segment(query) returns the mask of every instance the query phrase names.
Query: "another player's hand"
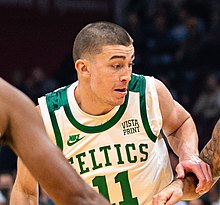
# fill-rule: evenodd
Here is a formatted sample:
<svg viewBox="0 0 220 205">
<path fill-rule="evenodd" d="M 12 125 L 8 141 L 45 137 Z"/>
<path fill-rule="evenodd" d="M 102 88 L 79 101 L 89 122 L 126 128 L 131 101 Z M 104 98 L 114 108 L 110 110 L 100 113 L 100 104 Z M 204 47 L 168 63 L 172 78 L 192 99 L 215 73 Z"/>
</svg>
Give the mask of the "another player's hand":
<svg viewBox="0 0 220 205">
<path fill-rule="evenodd" d="M 157 194 L 153 196 L 152 205 L 165 205 L 163 204 L 169 205 L 173 205 L 182 199 L 183 195 L 183 184 L 181 180 L 178 179 L 174 181 L 160 192 Z"/>
<path fill-rule="evenodd" d="M 195 174 L 199 181 L 199 182 L 196 188 L 195 192 L 201 195 L 209 191 L 213 183 L 213 180 L 210 168 L 210 166 L 199 158 L 198 156 L 191 156 L 189 157 L 184 159 L 180 159 L 180 161 L 178 165 L 176 166 L 177 178 L 181 179 L 185 177 L 185 174 L 191 172 Z"/>
</svg>

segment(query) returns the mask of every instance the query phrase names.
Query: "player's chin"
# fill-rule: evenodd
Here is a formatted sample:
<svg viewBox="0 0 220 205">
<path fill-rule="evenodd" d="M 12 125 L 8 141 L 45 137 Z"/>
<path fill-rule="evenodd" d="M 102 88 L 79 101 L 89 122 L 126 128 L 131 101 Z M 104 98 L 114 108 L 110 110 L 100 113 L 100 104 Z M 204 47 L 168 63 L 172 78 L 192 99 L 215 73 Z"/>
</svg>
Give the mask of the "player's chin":
<svg viewBox="0 0 220 205">
<path fill-rule="evenodd" d="M 113 96 L 113 100 L 112 98 L 114 104 L 116 105 L 114 106 L 121 105 L 125 102 L 125 98 L 127 94 L 127 92 L 123 92 L 115 91 Z"/>
<path fill-rule="evenodd" d="M 125 97 L 120 97 L 122 98 L 115 98 L 114 102 L 115 106 L 119 106 L 123 104 L 125 101 Z"/>
</svg>

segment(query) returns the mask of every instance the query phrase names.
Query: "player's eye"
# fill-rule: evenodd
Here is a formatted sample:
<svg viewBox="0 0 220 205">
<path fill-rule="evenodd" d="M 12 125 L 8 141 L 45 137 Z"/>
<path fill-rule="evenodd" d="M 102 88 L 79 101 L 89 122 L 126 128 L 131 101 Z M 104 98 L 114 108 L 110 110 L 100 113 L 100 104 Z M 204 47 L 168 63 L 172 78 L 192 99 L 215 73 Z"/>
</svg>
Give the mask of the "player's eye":
<svg viewBox="0 0 220 205">
<path fill-rule="evenodd" d="M 112 66 L 113 68 L 118 69 L 122 68 L 123 66 L 120 64 L 116 64 Z"/>
</svg>

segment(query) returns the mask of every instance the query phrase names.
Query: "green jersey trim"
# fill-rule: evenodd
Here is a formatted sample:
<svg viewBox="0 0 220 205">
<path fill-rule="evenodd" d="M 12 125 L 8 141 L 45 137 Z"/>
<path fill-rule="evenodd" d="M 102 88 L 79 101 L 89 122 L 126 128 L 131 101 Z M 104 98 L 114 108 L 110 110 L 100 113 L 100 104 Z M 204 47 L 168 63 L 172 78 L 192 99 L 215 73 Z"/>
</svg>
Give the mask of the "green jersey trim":
<svg viewBox="0 0 220 205">
<path fill-rule="evenodd" d="M 149 137 L 153 142 L 155 142 L 157 138 L 153 133 L 150 127 L 148 120 L 146 109 L 146 97 L 145 93 L 146 89 L 146 80 L 144 76 L 142 75 L 132 75 L 131 82 L 130 80 L 129 86 L 129 90 L 130 90 L 134 92 L 139 92 L 140 94 L 140 111 L 142 120 L 145 130 Z"/>
<path fill-rule="evenodd" d="M 55 135 L 56 142 L 58 147 L 62 150 L 63 150 L 63 142 L 62 137 L 57 120 L 55 113 L 55 111 L 59 109 L 66 104 L 67 100 L 66 101 L 67 96 L 66 98 L 67 89 L 70 85 L 56 91 L 46 94 L 46 102 L 48 109 L 51 121 Z"/>
<path fill-rule="evenodd" d="M 97 133 L 102 132 L 108 129 L 116 124 L 120 119 L 124 113 L 126 109 L 128 102 L 129 97 L 129 93 L 126 95 L 124 104 L 120 106 L 119 110 L 117 112 L 110 120 L 105 123 L 101 125 L 95 126 L 87 126 L 79 123 L 74 117 L 69 106 L 67 95 L 67 90 L 70 85 L 53 92 L 46 94 L 46 101 L 48 108 L 51 121 L 55 135 L 56 140 L 57 144 L 62 151 L 63 149 L 63 145 L 62 136 L 58 124 L 55 113 L 55 111 L 63 107 L 66 114 L 69 120 L 75 127 L 83 132 L 88 133 Z M 140 92 L 140 111 L 143 124 L 146 132 L 151 140 L 155 142 L 157 138 L 153 133 L 150 127 L 148 120 L 146 109 L 146 98 L 145 94 L 146 86 L 146 78 L 142 75 L 134 75 L 132 74 L 130 83 L 129 81 L 128 91 L 134 92 Z"/>
<path fill-rule="evenodd" d="M 67 103 L 64 107 L 65 112 L 68 118 L 73 125 L 78 129 L 83 132 L 88 133 L 97 133 L 102 132 L 108 129 L 116 124 L 119 120 L 125 111 L 125 110 L 127 106 L 129 95 L 126 95 L 125 101 L 123 105 L 121 105 L 119 109 L 115 115 L 108 121 L 101 125 L 95 126 L 87 126 L 79 123 L 74 117 L 69 106 L 69 104 L 67 101 Z M 66 100 L 68 101 L 68 99 Z"/>
</svg>

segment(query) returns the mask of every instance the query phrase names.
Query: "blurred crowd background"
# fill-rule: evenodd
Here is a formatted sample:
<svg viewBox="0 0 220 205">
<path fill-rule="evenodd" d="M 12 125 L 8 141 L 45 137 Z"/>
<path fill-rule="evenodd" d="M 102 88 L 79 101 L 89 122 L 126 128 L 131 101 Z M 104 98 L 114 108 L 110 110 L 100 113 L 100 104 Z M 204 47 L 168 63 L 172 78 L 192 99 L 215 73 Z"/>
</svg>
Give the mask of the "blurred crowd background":
<svg viewBox="0 0 220 205">
<path fill-rule="evenodd" d="M 82 27 L 91 22 L 98 21 L 109 21 L 117 23 L 125 28 L 133 38 L 136 51 L 135 65 L 133 69 L 135 73 L 154 76 L 166 84 L 175 99 L 179 102 L 190 112 L 194 119 L 199 133 L 199 151 L 209 141 L 214 125 L 220 117 L 220 0 L 214 0 L 86 0 L 0 0 L 0 76 L 24 92 L 36 103 L 38 97 L 61 86 L 67 85 L 76 80 L 76 74 L 71 54 L 73 41 L 76 35 Z M 0 205 L 7 205 L 16 172 L 16 157 L 10 148 L 3 146 L 0 151 Z M 220 181 L 205 195 L 199 199 L 188 202 L 182 201 L 178 204 L 189 205 L 220 205 Z M 40 200 L 40 205 L 49 205 L 53 204 L 45 192 L 41 189 Z M 170 149 L 171 162 L 174 168 L 178 160 L 175 155 Z"/>
</svg>

